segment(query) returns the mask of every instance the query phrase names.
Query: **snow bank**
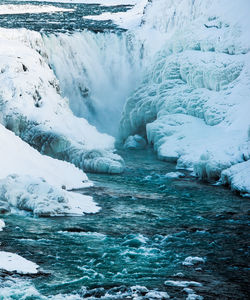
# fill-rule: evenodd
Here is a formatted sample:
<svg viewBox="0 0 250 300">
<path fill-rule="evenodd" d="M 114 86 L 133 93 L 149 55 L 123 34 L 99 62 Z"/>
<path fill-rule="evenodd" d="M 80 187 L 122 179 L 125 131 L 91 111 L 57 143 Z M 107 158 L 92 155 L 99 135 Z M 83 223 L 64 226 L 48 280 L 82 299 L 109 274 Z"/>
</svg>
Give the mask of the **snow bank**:
<svg viewBox="0 0 250 300">
<path fill-rule="evenodd" d="M 19 5 L 10 4 L 6 5 L 0 5 L 0 15 L 17 14 L 32 14 L 47 13 L 66 12 L 71 12 L 75 10 L 73 9 L 68 9 L 60 7 L 48 5 L 38 6 L 40 5 Z"/>
<path fill-rule="evenodd" d="M 57 80 L 49 66 L 46 59 L 46 53 L 42 53 L 43 41 L 39 33 L 24 30 L 16 30 L 0 29 L 0 42 L 2 46 L 0 49 L 0 68 L 1 72 L 0 83 L 1 87 L 0 96 L 0 105 L 1 107 L 0 118 L 1 123 L 7 128 L 13 131 L 25 141 L 42 153 L 59 159 L 68 161 L 74 164 L 81 169 L 96 172 L 119 173 L 123 171 L 124 165 L 123 160 L 117 155 L 113 153 L 114 145 L 114 138 L 105 134 L 100 133 L 84 119 L 75 117 L 69 108 L 68 100 L 60 96 L 60 89 Z"/>
<path fill-rule="evenodd" d="M 250 21 L 248 17 L 250 2 L 246 0 L 228 3 L 226 0 L 192 1 L 185 0 L 169 1 L 158 0 L 151 3 L 146 7 L 143 19 L 143 26 L 137 30 L 137 35 L 145 40 L 144 47 L 156 53 L 139 86 L 126 101 L 120 125 L 120 137 L 123 142 L 131 135 L 139 134 L 153 144 L 159 158 L 164 160 L 177 162 L 177 167 L 193 170 L 197 176 L 205 179 L 209 178 L 219 179 L 222 171 L 236 164 L 244 163 L 243 167 L 238 169 L 241 175 L 236 175 L 237 166 L 233 169 L 235 181 L 239 180 L 242 184 L 237 183 L 233 187 L 247 193 L 247 183 L 240 180 L 246 173 L 243 169 L 250 173 L 249 166 L 243 162 L 250 159 L 249 152 L 249 137 L 248 132 L 250 125 L 249 115 L 250 107 L 250 37 L 248 33 L 250 29 Z M 223 180 L 233 184 L 232 175 L 225 176 Z"/>
<path fill-rule="evenodd" d="M 10 211 L 12 206 L 23 210 L 30 211 L 37 215 L 44 215 L 48 216 L 61 215 L 81 215 L 85 213 L 96 213 L 100 208 L 93 202 L 92 197 L 67 191 L 65 189 L 81 188 L 88 187 L 92 185 L 85 174 L 70 163 L 64 162 L 42 155 L 0 124 L 0 137 L 1 141 L 0 154 L 0 211 Z"/>
<path fill-rule="evenodd" d="M 9 272 L 16 272 L 20 274 L 34 274 L 38 273 L 38 270 L 36 270 L 40 267 L 36 264 L 24 258 L 17 254 L 12 253 L 10 252 L 0 251 L 0 269 L 2 269 Z"/>
<path fill-rule="evenodd" d="M 224 184 L 228 184 L 230 185 L 232 190 L 239 191 L 241 191 L 243 196 L 245 196 L 250 197 L 250 160 L 247 160 L 249 161 L 239 163 L 234 165 L 227 169 L 222 172 L 221 177 L 221 182 Z"/>
</svg>

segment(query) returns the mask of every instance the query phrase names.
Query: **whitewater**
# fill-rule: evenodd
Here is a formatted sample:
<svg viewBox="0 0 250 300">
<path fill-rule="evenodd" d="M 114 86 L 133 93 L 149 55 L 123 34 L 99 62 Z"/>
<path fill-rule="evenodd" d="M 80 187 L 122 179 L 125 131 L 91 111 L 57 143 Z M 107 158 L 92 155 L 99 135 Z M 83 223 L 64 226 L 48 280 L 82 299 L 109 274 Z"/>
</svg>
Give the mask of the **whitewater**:
<svg viewBox="0 0 250 300">
<path fill-rule="evenodd" d="M 3 0 L 0 4 L 0 235 L 0 299 L 26 299 L 30 296 L 39 299 L 125 299 L 243 299 L 248 296 L 245 287 L 247 275 L 246 245 L 250 190 L 250 40 L 249 1 L 179 0 L 105 0 L 101 1 L 83 0 Z M 216 279 L 220 286 L 216 295 Z M 228 269 L 221 262 L 228 261 Z M 72 260 L 67 253 L 72 250 Z M 228 276 L 229 270 L 236 274 Z"/>
</svg>

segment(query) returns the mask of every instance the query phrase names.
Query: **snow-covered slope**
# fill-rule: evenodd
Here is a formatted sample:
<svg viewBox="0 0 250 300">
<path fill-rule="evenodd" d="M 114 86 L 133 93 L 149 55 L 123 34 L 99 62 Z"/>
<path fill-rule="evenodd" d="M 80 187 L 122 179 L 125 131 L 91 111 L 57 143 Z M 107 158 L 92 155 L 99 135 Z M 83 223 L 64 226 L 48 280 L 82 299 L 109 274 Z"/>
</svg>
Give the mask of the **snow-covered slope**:
<svg viewBox="0 0 250 300">
<path fill-rule="evenodd" d="M 91 186 L 92 184 L 83 172 L 70 163 L 64 162 L 42 155 L 23 141 L 13 133 L 0 125 L 0 137 L 1 141 L 0 154 L 0 210 L 8 212 L 13 207 L 32 212 L 37 215 L 50 215 L 79 214 L 97 212 L 99 209 L 93 201 L 91 197 L 71 192 L 66 190 L 77 188 L 82 188 Z"/>
<path fill-rule="evenodd" d="M 1 72 L 0 79 L 0 122 L 7 128 L 13 131 L 24 140 L 44 154 L 60 159 L 71 162 L 81 169 L 91 171 L 113 173 L 119 173 L 123 171 L 123 161 L 118 155 L 113 154 L 114 138 L 105 134 L 101 134 L 84 119 L 75 117 L 69 107 L 67 99 L 61 97 L 58 82 L 53 72 L 50 68 L 46 60 L 46 53 L 41 53 L 42 44 L 43 42 L 40 34 L 26 30 L 14 30 L 0 29 L 0 41 L 1 45 L 0 52 L 0 68 Z"/>
<path fill-rule="evenodd" d="M 127 100 L 120 125 L 120 134 L 121 140 L 125 141 L 129 135 L 139 134 L 147 138 L 149 143 L 153 143 L 160 159 L 173 161 L 177 161 L 177 167 L 193 169 L 197 175 L 203 178 L 219 178 L 222 171 L 230 168 L 228 172 L 224 171 L 223 181 L 232 184 L 232 188 L 246 193 L 250 192 L 249 180 L 239 178 L 250 177 L 249 164 L 243 162 L 250 159 L 249 151 L 250 143 L 249 129 L 250 123 L 250 38 L 249 34 L 250 24 L 248 13 L 250 9 L 250 2 L 246 0 L 234 1 L 218 0 L 197 1 L 181 0 L 154 0 L 146 9 L 144 17 L 144 24 L 138 31 L 138 36 L 145 38 L 144 46 L 153 48 L 152 43 L 158 40 L 160 48 L 147 71 L 141 84 Z M 244 168 L 244 174 L 239 175 Z"/>
</svg>

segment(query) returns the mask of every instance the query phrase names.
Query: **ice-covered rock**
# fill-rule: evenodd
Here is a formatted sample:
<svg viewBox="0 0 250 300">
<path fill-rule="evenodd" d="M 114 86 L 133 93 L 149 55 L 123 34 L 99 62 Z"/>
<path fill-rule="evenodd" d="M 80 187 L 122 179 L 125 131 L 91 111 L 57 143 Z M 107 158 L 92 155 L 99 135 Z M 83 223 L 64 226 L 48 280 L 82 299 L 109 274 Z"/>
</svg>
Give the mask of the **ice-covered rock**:
<svg viewBox="0 0 250 300">
<path fill-rule="evenodd" d="M 146 147 L 146 143 L 147 144 L 145 139 L 139 135 L 135 135 L 133 136 L 129 136 L 126 140 L 124 144 L 124 148 L 127 149 L 144 149 Z"/>
<path fill-rule="evenodd" d="M 17 254 L 9 252 L 4 251 L 0 251 L 0 269 L 10 272 L 15 272 L 21 274 L 34 274 L 38 273 L 38 270 L 36 270 L 40 267 L 35 263 L 28 260 Z"/>
<path fill-rule="evenodd" d="M 42 153 L 57 158 L 71 162 L 80 168 L 95 172 L 100 172 L 119 173 L 123 171 L 123 160 L 117 155 L 113 154 L 114 144 L 114 138 L 106 134 L 101 134 L 83 118 L 77 118 L 69 108 L 67 99 L 61 97 L 58 82 L 46 59 L 46 53 L 42 53 L 43 45 L 43 41 L 40 34 L 26 30 L 14 30 L 0 29 L 0 41 L 3 46 L 0 50 L 0 68 L 1 72 L 0 81 L 1 88 L 0 95 L 0 121 L 7 128 L 13 131 L 24 140 Z M 98 152 L 98 155 L 92 155 L 93 150 Z"/>
<path fill-rule="evenodd" d="M 228 4 L 226 0 L 192 1 L 185 0 L 169 1 L 153 1 L 146 8 L 143 20 L 143 25 L 138 31 L 138 36 L 145 38 L 144 46 L 149 49 L 151 44 L 157 44 L 160 48 L 148 67 L 141 84 L 128 98 L 124 107 L 120 125 L 120 138 L 124 143 L 129 136 L 137 134 L 147 137 L 148 143 L 152 143 L 160 159 L 177 162 L 177 167 L 193 170 L 198 177 L 205 179 L 219 179 L 222 171 L 229 168 L 233 165 L 243 163 L 242 171 L 247 169 L 250 173 L 248 165 L 244 161 L 250 159 L 245 154 L 249 139 L 248 130 L 250 123 L 249 117 L 250 105 L 250 37 L 246 34 L 250 29 L 250 24 L 247 12 L 250 8 L 249 2 L 245 0 Z M 237 189 L 244 190 L 245 183 L 233 185 Z M 225 175 L 223 180 L 229 183 L 233 182 L 229 178 Z"/>
</svg>

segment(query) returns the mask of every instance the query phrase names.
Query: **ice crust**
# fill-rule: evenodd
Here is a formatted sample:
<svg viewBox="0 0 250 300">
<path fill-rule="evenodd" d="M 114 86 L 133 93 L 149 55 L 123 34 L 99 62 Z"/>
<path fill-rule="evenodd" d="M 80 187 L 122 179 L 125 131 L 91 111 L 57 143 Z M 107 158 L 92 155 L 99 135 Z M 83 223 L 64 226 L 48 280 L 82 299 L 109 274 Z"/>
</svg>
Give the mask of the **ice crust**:
<svg viewBox="0 0 250 300">
<path fill-rule="evenodd" d="M 204 179 L 219 179 L 223 170 L 221 182 L 230 184 L 234 190 L 238 190 L 243 194 L 250 194 L 249 176 L 250 172 L 249 163 L 244 161 L 250 160 L 249 152 L 250 138 L 249 134 L 250 122 L 249 116 L 250 108 L 250 38 L 247 33 L 250 29 L 250 23 L 247 14 L 250 8 L 250 1 L 243 0 L 229 3 L 223 0 L 195 1 L 182 0 L 172 1 L 157 0 L 147 5 L 143 19 L 143 25 L 138 30 L 138 36 L 145 38 L 144 47 L 153 49 L 152 43 L 158 44 L 159 49 L 154 48 L 155 56 L 147 70 L 141 83 L 126 101 L 120 125 L 120 138 L 124 143 L 128 137 L 137 134 L 148 139 L 148 143 L 152 143 L 160 159 L 170 161 L 177 162 L 177 168 L 183 168 L 194 170 L 194 174 Z"/>
<path fill-rule="evenodd" d="M 60 95 L 60 90 L 58 82 L 54 74 L 50 68 L 46 59 L 46 53 L 42 53 L 43 41 L 40 34 L 26 30 L 16 30 L 0 29 L 0 43 L 5 46 L 0 48 L 0 68 L 1 72 L 0 83 L 1 87 L 0 96 L 0 119 L 1 123 L 43 154 L 56 158 L 68 161 L 74 164 L 81 169 L 93 172 L 119 173 L 123 171 L 124 165 L 122 158 L 113 153 L 114 145 L 114 138 L 106 134 L 100 133 L 84 119 L 75 117 L 69 108 L 68 100 Z"/>
</svg>

